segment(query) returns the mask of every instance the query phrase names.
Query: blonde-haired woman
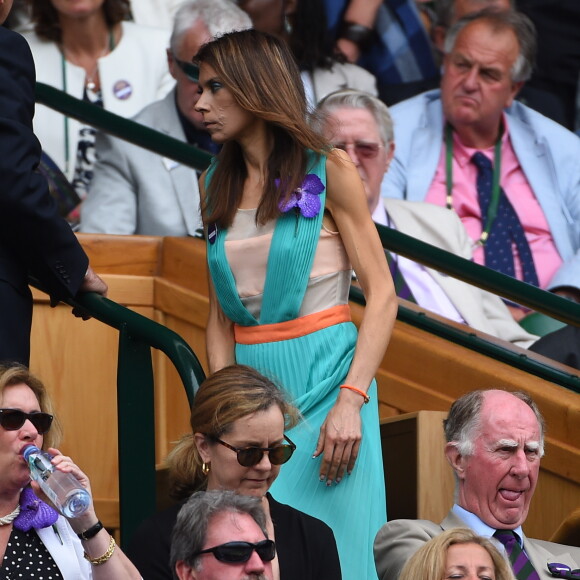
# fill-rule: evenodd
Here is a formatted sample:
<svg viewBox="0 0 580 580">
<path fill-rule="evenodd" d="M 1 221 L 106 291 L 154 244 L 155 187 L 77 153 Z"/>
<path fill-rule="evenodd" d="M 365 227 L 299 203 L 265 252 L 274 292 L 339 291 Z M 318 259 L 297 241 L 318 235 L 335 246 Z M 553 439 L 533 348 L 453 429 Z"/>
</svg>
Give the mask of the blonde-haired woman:
<svg viewBox="0 0 580 580">
<path fill-rule="evenodd" d="M 509 563 L 492 541 L 479 535 L 467 528 L 455 528 L 444 532 L 432 539 L 420 548 L 408 561 L 399 576 L 399 580 L 444 580 L 448 579 L 477 580 L 516 580 Z"/>
</svg>

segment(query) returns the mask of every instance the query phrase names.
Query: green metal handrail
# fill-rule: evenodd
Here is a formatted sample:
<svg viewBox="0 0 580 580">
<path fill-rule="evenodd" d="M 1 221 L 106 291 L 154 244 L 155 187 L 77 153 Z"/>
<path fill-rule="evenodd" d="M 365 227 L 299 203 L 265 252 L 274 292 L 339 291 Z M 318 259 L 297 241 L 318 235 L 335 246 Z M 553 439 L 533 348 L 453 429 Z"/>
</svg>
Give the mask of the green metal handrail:
<svg viewBox="0 0 580 580">
<path fill-rule="evenodd" d="M 172 361 L 182 381 L 190 407 L 199 384 L 205 379 L 205 373 L 197 357 L 191 348 L 177 333 L 158 323 L 95 293 L 84 293 L 66 302 L 77 310 L 82 309 L 98 320 L 119 330 L 119 343 L 117 380 L 119 479 L 119 507 L 122 543 L 127 543 L 142 520 L 155 512 L 156 501 L 155 472 L 155 429 L 146 427 L 155 425 L 154 406 L 154 382 L 151 351 L 151 347 L 161 350 Z M 31 279 L 31 284 L 44 291 L 38 281 Z"/>
<path fill-rule="evenodd" d="M 553 365 L 536 360 L 525 353 L 520 353 L 479 336 L 467 326 L 463 329 L 445 323 L 423 311 L 418 312 L 399 304 L 397 319 L 435 335 L 480 353 L 551 382 L 567 388 L 580 394 L 580 377 L 554 367 Z M 366 302 L 362 291 L 353 285 L 350 290 L 350 300 L 364 306 Z"/>
</svg>

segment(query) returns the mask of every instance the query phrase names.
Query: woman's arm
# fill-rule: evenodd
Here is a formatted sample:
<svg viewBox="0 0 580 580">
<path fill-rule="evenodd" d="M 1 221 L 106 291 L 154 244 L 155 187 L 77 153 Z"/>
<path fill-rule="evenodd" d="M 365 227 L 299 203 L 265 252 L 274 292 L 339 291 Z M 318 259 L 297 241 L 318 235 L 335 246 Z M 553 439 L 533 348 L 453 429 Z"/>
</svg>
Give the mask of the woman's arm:
<svg viewBox="0 0 580 580">
<path fill-rule="evenodd" d="M 349 385 L 366 392 L 382 360 L 390 338 L 397 310 L 397 300 L 384 252 L 375 226 L 370 216 L 362 183 L 354 165 L 346 153 L 335 151 L 327 159 L 327 207 L 335 222 L 366 299 L 366 305 L 360 327 L 353 360 L 345 381 Z M 354 466 L 361 440 L 360 409 L 364 401 L 361 395 L 349 389 L 340 389 L 337 393 L 337 400 L 322 427 L 315 455 L 324 454 L 320 473 L 329 486 L 333 480 L 340 481 L 346 470 L 349 474 Z"/>
<path fill-rule="evenodd" d="M 141 574 L 116 544 L 112 541 L 112 537 L 103 527 L 92 537 L 86 540 L 81 540 L 84 551 L 92 560 L 103 561 L 97 565 L 91 563 L 92 579 L 97 580 L 122 580 L 141 579 Z M 53 456 L 52 463 L 61 471 L 72 474 L 80 483 L 84 487 L 91 492 L 89 479 L 72 460 L 70 457 L 64 456 L 56 449 L 52 448 L 48 450 Z M 80 534 L 89 530 L 99 521 L 92 502 L 89 509 L 78 517 L 67 519 L 75 534 Z M 32 482 L 32 486 L 37 496 L 44 497 L 37 484 Z"/>
<path fill-rule="evenodd" d="M 341 27 L 350 24 L 358 25 L 370 30 L 373 30 L 378 10 L 383 0 L 350 0 L 347 8 L 343 16 L 342 24 L 339 28 L 339 37 L 336 43 L 338 50 L 343 53 L 349 62 L 355 63 L 360 56 L 361 52 L 360 46 L 356 42 L 340 36 Z"/>
<path fill-rule="evenodd" d="M 209 304 L 209 310 L 208 319 L 206 327 L 206 352 L 210 374 L 224 367 L 235 363 L 233 324 L 231 320 L 224 314 L 217 297 L 209 269 L 207 275 L 208 282 Z M 204 203 L 206 198 L 205 185 L 206 171 L 204 171 L 199 179 L 199 186 L 200 196 L 205 233 L 207 238 L 207 227 L 205 223 L 205 207 Z"/>
</svg>

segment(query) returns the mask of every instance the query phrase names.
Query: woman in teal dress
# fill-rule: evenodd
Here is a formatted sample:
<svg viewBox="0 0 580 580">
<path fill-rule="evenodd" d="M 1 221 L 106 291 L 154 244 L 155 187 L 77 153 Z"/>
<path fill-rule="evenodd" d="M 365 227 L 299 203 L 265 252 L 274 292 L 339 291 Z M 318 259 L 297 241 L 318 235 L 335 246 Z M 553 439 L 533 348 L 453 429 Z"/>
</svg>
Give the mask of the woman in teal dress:
<svg viewBox="0 0 580 580">
<path fill-rule="evenodd" d="M 366 205 L 364 190 L 356 168 L 344 152 L 331 149 L 323 138 L 308 127 L 304 92 L 297 67 L 287 47 L 269 35 L 250 30 L 225 35 L 202 47 L 196 59 L 200 67 L 200 96 L 197 106 L 214 141 L 224 146 L 200 180 L 210 276 L 210 308 L 206 339 L 210 373 L 233 363 L 251 365 L 288 390 L 304 419 L 290 434 L 298 446 L 293 464 L 274 485 L 277 498 L 330 524 L 335 534 L 345 580 L 376 579 L 372 550 L 373 537 L 387 517 L 378 420 L 377 392 L 374 377 L 390 338 L 398 305 L 382 247 Z M 349 318 L 348 293 L 352 267 L 356 272 L 367 302 L 359 332 Z"/>
</svg>

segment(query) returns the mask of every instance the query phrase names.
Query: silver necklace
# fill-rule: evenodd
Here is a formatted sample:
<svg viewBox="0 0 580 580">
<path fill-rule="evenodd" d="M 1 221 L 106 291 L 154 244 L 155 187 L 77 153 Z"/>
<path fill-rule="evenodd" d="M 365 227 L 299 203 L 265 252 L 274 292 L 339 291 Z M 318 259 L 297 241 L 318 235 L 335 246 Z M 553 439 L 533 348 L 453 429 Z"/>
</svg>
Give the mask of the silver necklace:
<svg viewBox="0 0 580 580">
<path fill-rule="evenodd" d="M 12 523 L 18 516 L 20 512 L 20 505 L 17 505 L 15 509 L 9 514 L 3 517 L 0 517 L 0 526 L 8 525 Z"/>
</svg>

